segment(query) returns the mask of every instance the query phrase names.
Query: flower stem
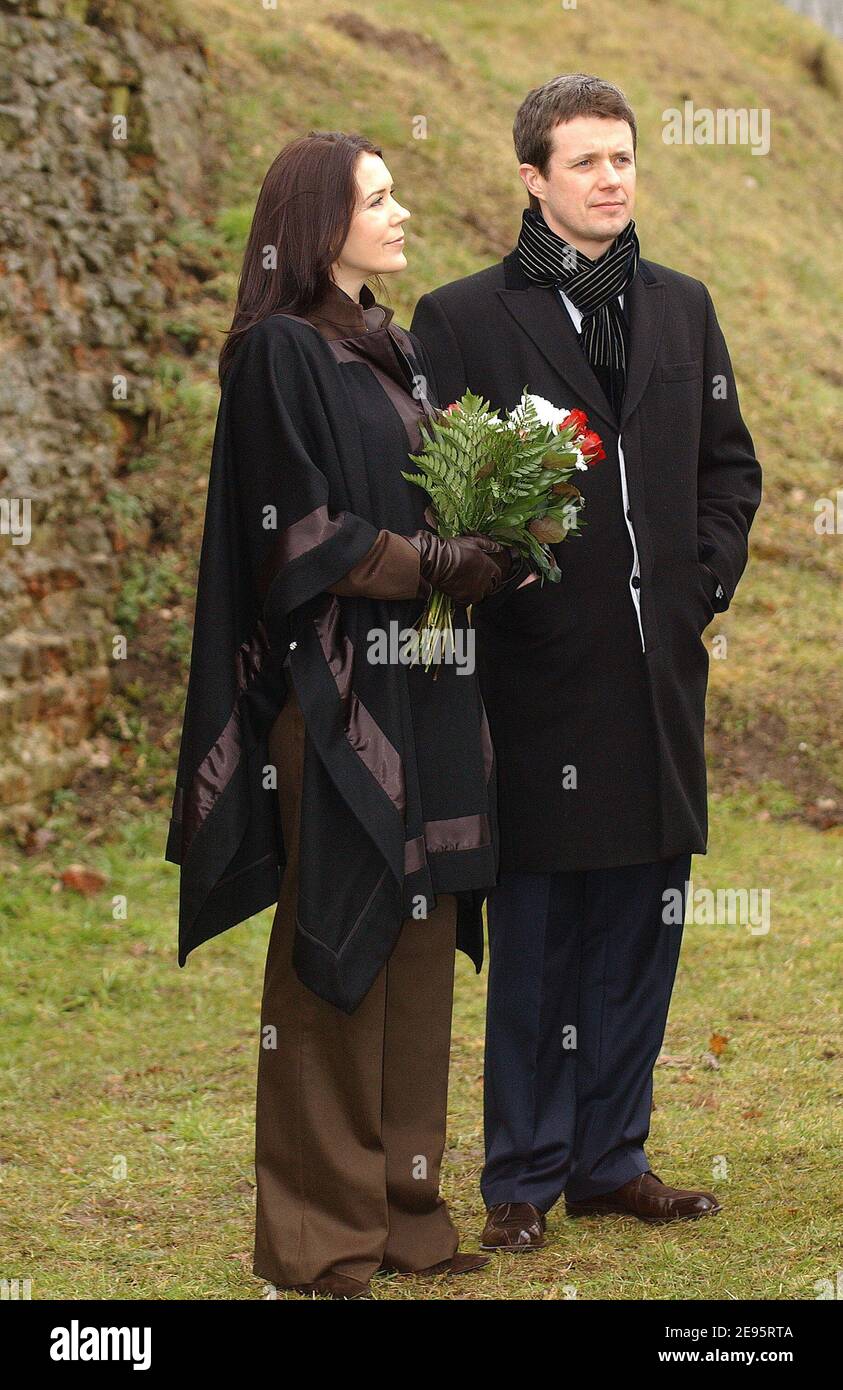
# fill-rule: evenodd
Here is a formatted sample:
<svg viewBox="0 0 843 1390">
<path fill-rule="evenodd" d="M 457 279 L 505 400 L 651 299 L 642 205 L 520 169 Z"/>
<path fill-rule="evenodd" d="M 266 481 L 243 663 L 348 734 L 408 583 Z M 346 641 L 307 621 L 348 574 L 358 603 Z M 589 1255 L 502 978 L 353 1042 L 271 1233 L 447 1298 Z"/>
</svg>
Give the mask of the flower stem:
<svg viewBox="0 0 843 1390">
<path fill-rule="evenodd" d="M 451 650 L 454 648 L 453 603 L 451 597 L 435 590 L 428 601 L 427 606 L 415 625 L 420 634 L 419 647 L 425 659 L 425 670 L 428 672 L 437 652 L 441 655 L 449 641 Z M 433 679 L 437 678 L 439 673 L 438 664 Z"/>
</svg>

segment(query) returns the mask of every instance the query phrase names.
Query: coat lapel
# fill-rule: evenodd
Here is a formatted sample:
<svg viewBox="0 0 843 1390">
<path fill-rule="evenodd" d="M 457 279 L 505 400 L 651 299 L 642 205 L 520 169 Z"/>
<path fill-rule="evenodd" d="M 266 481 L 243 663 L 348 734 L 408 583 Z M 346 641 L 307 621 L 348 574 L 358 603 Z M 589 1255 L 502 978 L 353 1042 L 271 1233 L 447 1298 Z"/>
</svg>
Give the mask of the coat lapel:
<svg viewBox="0 0 843 1390">
<path fill-rule="evenodd" d="M 578 333 L 566 309 L 553 289 L 532 283 L 522 274 L 515 249 L 503 260 L 507 287 L 497 291 L 507 309 L 521 328 L 533 341 L 575 397 L 568 405 L 586 403 L 594 414 L 615 430 L 622 429 L 639 402 L 652 372 L 663 324 L 664 306 L 664 284 L 656 278 L 645 263 L 639 262 L 638 272 L 623 296 L 630 324 L 630 353 L 626 389 L 619 422 L 581 348 Z"/>
<path fill-rule="evenodd" d="M 652 373 L 662 333 L 665 307 L 665 285 L 650 270 L 648 266 L 639 262 L 638 272 L 623 295 L 630 326 L 629 359 L 626 384 L 619 425 L 621 431 L 639 403 Z"/>
</svg>

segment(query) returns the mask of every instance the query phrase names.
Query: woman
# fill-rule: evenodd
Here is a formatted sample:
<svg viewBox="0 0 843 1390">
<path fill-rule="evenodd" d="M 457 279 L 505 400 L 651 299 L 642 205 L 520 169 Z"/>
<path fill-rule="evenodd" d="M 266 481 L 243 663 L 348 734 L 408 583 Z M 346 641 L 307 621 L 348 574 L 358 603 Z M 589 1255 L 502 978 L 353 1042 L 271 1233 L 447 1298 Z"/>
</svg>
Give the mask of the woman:
<svg viewBox="0 0 843 1390">
<path fill-rule="evenodd" d="M 340 1297 L 364 1296 L 374 1272 L 459 1273 L 481 1267 L 485 1257 L 463 1254 L 438 1187 L 444 1141 L 455 944 L 482 963 L 481 901 L 496 878 L 498 850 L 494 756 L 475 675 L 445 662 L 432 669 L 378 654 L 377 640 L 412 628 L 432 587 L 455 597 L 455 630 L 468 631 L 466 608 L 518 578 L 511 551 L 480 535 L 441 541 L 431 528 L 426 493 L 400 476 L 423 443 L 418 421 L 432 412 L 430 366 L 421 347 L 375 299 L 365 279 L 405 267 L 402 226 L 410 215 L 396 200 L 380 150 L 360 136 L 313 132 L 283 148 L 264 179 L 247 245 L 234 320 L 219 361 L 222 390 L 211 469 L 179 773 L 167 857 L 182 865 L 179 964 L 196 945 L 278 899 L 267 955 L 257 1084 L 255 1273 L 278 1286 Z"/>
</svg>

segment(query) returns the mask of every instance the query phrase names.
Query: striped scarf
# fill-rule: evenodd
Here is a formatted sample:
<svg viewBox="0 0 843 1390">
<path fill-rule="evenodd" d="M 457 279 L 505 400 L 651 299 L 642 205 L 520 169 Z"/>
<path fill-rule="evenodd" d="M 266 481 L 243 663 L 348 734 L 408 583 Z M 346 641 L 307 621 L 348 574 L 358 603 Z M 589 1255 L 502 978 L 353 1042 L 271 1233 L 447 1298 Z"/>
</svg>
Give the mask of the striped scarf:
<svg viewBox="0 0 843 1390">
<path fill-rule="evenodd" d="M 582 314 L 580 344 L 618 418 L 626 383 L 629 336 L 627 321 L 617 298 L 628 286 L 638 271 L 639 247 L 634 221 L 630 221 L 601 257 L 592 260 L 553 231 L 538 210 L 525 208 L 517 246 L 520 265 L 526 277 L 538 284 L 561 288 Z"/>
</svg>

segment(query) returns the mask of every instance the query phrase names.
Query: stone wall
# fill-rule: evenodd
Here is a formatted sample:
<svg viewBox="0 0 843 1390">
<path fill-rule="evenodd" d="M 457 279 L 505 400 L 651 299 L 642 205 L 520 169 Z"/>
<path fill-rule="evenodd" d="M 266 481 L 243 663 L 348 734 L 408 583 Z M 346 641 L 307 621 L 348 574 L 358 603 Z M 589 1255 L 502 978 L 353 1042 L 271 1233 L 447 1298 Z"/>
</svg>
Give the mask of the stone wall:
<svg viewBox="0 0 843 1390">
<path fill-rule="evenodd" d="M 117 0 L 0 0 L 0 514 L 0 825 L 30 823 L 42 797 L 69 782 L 79 766 L 104 756 L 103 741 L 91 737 L 112 678 L 113 606 L 117 586 L 120 497 L 127 488 L 121 465 L 145 434 L 150 388 L 164 312 L 172 309 L 172 293 L 156 276 L 154 263 L 173 218 L 189 212 L 202 186 L 202 121 L 207 73 L 201 41 L 182 26 L 167 0 L 136 6 Z"/>
</svg>

